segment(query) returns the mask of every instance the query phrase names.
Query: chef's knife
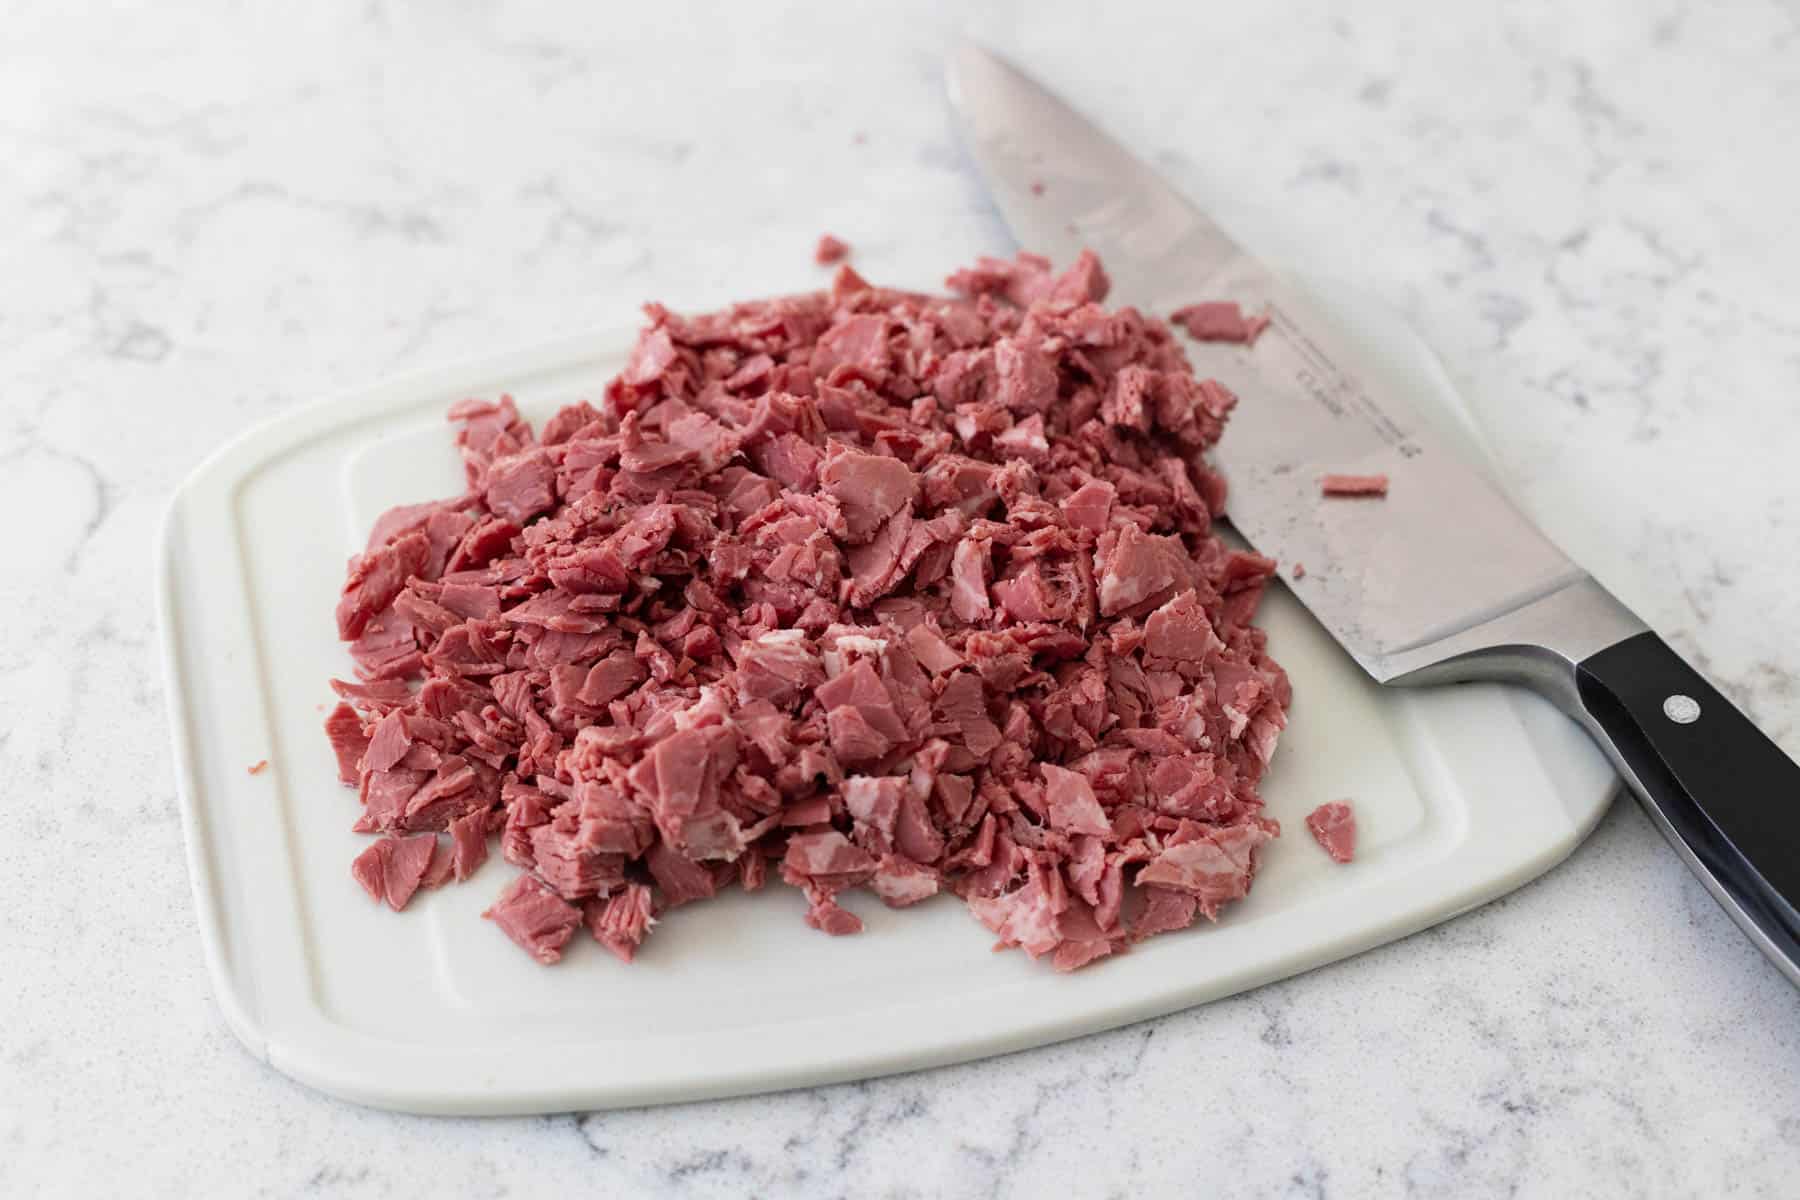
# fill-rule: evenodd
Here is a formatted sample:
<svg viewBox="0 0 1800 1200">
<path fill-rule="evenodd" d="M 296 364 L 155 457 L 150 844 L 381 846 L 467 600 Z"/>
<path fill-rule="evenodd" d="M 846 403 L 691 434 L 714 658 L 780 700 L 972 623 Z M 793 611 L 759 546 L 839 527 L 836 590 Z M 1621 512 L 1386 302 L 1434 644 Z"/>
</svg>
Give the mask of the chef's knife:
<svg viewBox="0 0 1800 1200">
<path fill-rule="evenodd" d="M 1066 263 L 1084 246 L 1099 253 L 1114 283 L 1112 298 L 1160 315 L 1196 299 L 1230 299 L 1273 321 L 1250 352 L 1223 357 L 1215 374 L 1242 397 L 1216 453 L 1229 485 L 1229 520 L 1257 549 L 1281 560 L 1284 580 L 1352 657 L 1379 682 L 1398 686 L 1503 678 L 1543 692 L 1593 735 L 1670 842 L 1739 925 L 1794 983 L 1800 984 L 1800 768 L 1622 604 L 1567 558 L 1396 394 L 1358 379 L 1354 351 L 1298 290 L 1259 263 L 1174 189 L 1077 113 L 1010 65 L 968 45 L 950 63 L 951 102 L 1002 215 L 1022 245 Z M 1383 500 L 1328 500 L 1320 495 L 1321 474 L 1387 474 L 1391 489 Z"/>
</svg>

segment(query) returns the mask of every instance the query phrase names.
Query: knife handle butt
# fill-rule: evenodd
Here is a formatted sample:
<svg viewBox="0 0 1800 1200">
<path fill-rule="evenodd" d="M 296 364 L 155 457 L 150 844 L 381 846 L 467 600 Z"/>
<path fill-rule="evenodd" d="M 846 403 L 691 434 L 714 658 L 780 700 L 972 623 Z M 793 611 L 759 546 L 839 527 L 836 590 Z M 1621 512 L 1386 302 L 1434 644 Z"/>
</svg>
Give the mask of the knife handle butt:
<svg viewBox="0 0 1800 1200">
<path fill-rule="evenodd" d="M 1576 664 L 1576 690 L 1585 720 L 1654 821 L 1738 923 L 1795 984 L 1800 985 L 1800 766 L 1653 632 L 1643 632 L 1590 655 Z"/>
</svg>

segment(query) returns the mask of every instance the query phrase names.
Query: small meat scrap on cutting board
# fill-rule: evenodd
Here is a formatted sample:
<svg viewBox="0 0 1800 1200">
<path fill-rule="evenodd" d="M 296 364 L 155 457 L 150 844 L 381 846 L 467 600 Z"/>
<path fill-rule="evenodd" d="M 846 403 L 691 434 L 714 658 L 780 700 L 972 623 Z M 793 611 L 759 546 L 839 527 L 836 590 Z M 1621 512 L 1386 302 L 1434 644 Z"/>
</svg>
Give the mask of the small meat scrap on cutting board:
<svg viewBox="0 0 1800 1200">
<path fill-rule="evenodd" d="M 831 265 L 842 261 L 849 253 L 851 248 L 849 244 L 830 234 L 826 233 L 820 237 L 815 250 L 814 259 L 820 265 Z"/>
<path fill-rule="evenodd" d="M 1389 477 L 1385 474 L 1357 475 L 1353 474 L 1327 474 L 1321 477 L 1321 492 L 1328 497 L 1361 497 L 1380 498 L 1388 495 Z"/>
<path fill-rule="evenodd" d="M 1321 847 L 1338 863 L 1348 863 L 1353 859 L 1357 824 L 1349 801 L 1335 801 L 1321 805 L 1308 815 L 1305 822 L 1309 831 Z"/>
<path fill-rule="evenodd" d="M 1230 342 L 1252 345 L 1271 321 L 1267 315 L 1246 316 L 1235 301 L 1208 301 L 1185 306 L 1171 314 L 1170 320 L 1187 331 L 1190 336 L 1200 341 Z"/>
</svg>

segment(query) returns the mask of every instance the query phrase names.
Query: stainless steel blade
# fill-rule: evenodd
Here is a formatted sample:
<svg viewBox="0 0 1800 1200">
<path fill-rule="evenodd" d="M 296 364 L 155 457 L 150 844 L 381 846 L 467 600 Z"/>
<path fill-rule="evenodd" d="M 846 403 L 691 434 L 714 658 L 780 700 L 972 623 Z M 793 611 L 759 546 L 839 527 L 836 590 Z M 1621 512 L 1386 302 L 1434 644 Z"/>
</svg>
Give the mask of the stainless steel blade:
<svg viewBox="0 0 1800 1200">
<path fill-rule="evenodd" d="M 1021 246 L 1065 263 L 1086 246 L 1101 254 L 1117 294 L 1139 305 L 1180 296 L 1184 287 L 1201 283 L 1241 253 L 1226 234 L 1120 145 L 1008 63 L 974 45 L 965 44 L 952 55 L 948 77 L 952 105 L 960 120 L 965 142 L 982 169 L 995 203 Z"/>
<path fill-rule="evenodd" d="M 950 67 L 951 100 L 1002 214 L 1022 245 L 1065 262 L 1085 245 L 1100 254 L 1115 285 L 1111 299 L 1163 315 L 1179 303 L 1228 298 L 1273 319 L 1253 349 L 1196 346 L 1191 353 L 1202 373 L 1216 376 L 1242 398 L 1216 453 L 1230 486 L 1230 522 L 1259 550 L 1277 558 L 1294 593 L 1373 676 L 1384 680 L 1419 665 L 1418 650 L 1556 592 L 1585 578 L 1407 399 L 1404 385 L 1370 372 L 1366 354 L 1325 319 L 1301 289 L 1265 268 L 1157 175 L 1077 113 L 1010 65 L 971 45 L 955 54 Z M 1391 485 L 1386 499 L 1334 499 L 1321 496 L 1320 477 L 1326 473 L 1387 474 Z"/>
</svg>

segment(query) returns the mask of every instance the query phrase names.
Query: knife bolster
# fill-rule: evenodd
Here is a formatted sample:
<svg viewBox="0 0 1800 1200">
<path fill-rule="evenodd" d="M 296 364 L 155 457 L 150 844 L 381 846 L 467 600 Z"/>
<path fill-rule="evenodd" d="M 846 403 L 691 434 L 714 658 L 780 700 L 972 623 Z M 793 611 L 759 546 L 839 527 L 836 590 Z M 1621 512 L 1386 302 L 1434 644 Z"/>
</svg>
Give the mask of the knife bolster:
<svg viewBox="0 0 1800 1200">
<path fill-rule="evenodd" d="M 1577 720 L 1585 718 L 1577 685 L 1577 665 L 1592 655 L 1648 630 L 1646 625 L 1601 585 L 1585 574 L 1565 586 L 1499 616 L 1429 644 L 1365 664 L 1379 681 L 1399 687 L 1488 680 L 1517 682 L 1540 692 Z"/>
</svg>

